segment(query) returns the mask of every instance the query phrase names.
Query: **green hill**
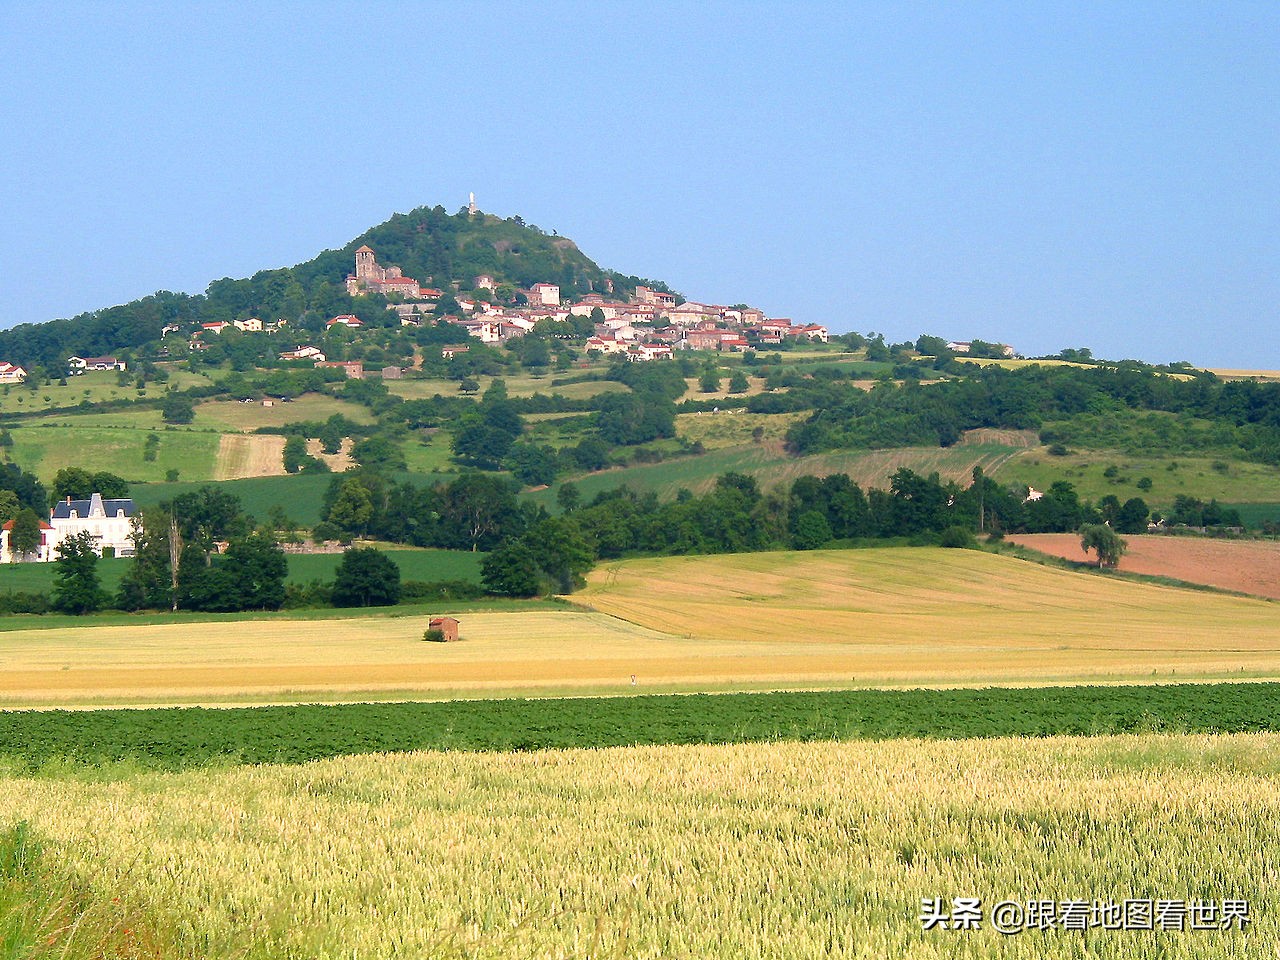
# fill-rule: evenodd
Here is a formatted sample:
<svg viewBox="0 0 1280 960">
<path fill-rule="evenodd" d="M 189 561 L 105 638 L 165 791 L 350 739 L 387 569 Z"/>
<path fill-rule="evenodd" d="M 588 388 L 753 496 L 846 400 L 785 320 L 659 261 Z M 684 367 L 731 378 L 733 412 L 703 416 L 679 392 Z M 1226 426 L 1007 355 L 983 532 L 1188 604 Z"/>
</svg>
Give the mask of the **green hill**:
<svg viewBox="0 0 1280 960">
<path fill-rule="evenodd" d="M 162 291 L 126 304 L 39 324 L 25 324 L 0 332 L 0 359 L 60 373 L 66 357 L 115 354 L 158 342 L 165 324 L 225 321 L 253 316 L 268 320 L 284 318 L 297 327 L 320 329 L 332 315 L 381 313 L 386 301 L 380 296 L 350 298 L 345 290 L 345 278 L 354 268 L 354 251 L 363 244 L 374 248 L 380 264 L 399 266 L 404 275 L 448 292 L 455 282 L 466 291 L 478 274 L 490 274 L 498 284 L 527 287 L 536 282 L 557 283 L 564 299 L 574 300 L 591 291 L 628 294 L 641 282 L 666 291 L 665 284 L 603 269 L 579 250 L 572 240 L 524 223 L 519 217 L 503 218 L 482 212 L 450 214 L 440 206 L 395 215 L 336 249 L 328 250 L 296 266 L 261 271 L 246 279 L 215 279 L 200 296 Z"/>
</svg>

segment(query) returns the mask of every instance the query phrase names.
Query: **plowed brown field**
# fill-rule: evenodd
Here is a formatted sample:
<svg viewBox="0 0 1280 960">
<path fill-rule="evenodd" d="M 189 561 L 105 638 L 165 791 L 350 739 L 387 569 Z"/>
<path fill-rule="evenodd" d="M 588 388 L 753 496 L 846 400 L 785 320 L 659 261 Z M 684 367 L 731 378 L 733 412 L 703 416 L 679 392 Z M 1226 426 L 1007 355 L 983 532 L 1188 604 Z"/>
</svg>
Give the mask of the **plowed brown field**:
<svg viewBox="0 0 1280 960">
<path fill-rule="evenodd" d="M 1237 541 L 1151 535 L 1125 536 L 1128 548 L 1119 565 L 1120 571 L 1162 576 L 1280 600 L 1280 543 L 1268 541 Z M 1072 561 L 1094 561 L 1096 557 L 1081 550 L 1079 534 L 1031 534 L 1006 537 L 1008 541 Z"/>
</svg>

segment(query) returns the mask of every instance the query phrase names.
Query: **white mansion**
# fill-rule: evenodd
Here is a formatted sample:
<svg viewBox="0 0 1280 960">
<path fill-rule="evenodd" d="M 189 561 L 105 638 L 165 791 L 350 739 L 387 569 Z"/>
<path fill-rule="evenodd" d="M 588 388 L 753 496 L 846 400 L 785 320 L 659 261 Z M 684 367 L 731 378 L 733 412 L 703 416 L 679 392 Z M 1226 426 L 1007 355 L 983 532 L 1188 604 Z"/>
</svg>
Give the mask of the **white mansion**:
<svg viewBox="0 0 1280 960">
<path fill-rule="evenodd" d="M 136 510 L 131 499 L 103 499 L 100 494 L 94 492 L 89 500 L 60 500 L 55 504 L 48 522 L 41 521 L 41 543 L 35 552 L 15 557 L 10 545 L 13 520 L 6 522 L 0 530 L 0 562 L 32 561 L 47 562 L 57 560 L 57 546 L 65 538 L 86 532 L 92 536 L 97 554 L 102 557 L 105 548 L 110 548 L 116 557 L 132 556 L 134 552 L 132 518 Z"/>
</svg>

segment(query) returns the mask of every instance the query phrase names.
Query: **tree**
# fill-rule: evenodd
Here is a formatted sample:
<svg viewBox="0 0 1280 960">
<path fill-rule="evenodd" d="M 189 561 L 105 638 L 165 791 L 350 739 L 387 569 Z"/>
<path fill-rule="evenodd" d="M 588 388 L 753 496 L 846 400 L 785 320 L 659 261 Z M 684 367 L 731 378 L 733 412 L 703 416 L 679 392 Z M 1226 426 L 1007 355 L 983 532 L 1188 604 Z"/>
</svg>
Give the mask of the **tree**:
<svg viewBox="0 0 1280 960">
<path fill-rule="evenodd" d="M 718 369 L 712 366 L 708 366 L 701 374 L 699 378 L 699 391 L 707 393 L 717 392 L 720 388 L 721 379 Z"/>
<path fill-rule="evenodd" d="M 67 537 L 58 544 L 58 556 L 55 574 L 57 580 L 53 588 L 53 608 L 63 613 L 84 614 L 100 610 L 106 598 L 98 581 L 97 563 L 98 555 L 94 550 L 93 535 L 85 530 L 72 537 Z"/>
<path fill-rule="evenodd" d="M 287 558 L 275 539 L 267 532 L 258 532 L 231 541 L 224 555 L 218 559 L 216 566 L 229 572 L 232 576 L 237 595 L 235 609 L 277 610 L 282 605 L 285 597 L 285 581 L 288 571 Z"/>
<path fill-rule="evenodd" d="M 10 490 L 0 490 L 0 524 L 7 522 L 17 516 L 21 509 L 21 504 L 16 494 Z"/>
<path fill-rule="evenodd" d="M 536 555 L 530 548 L 519 542 L 507 544 L 487 555 L 482 563 L 481 581 L 487 591 L 495 594 L 518 597 L 529 597 L 538 594 L 541 585 Z"/>
<path fill-rule="evenodd" d="M 167 423 L 174 424 L 190 424 L 194 418 L 194 404 L 191 398 L 172 392 L 165 397 L 161 408 L 163 420 Z"/>
<path fill-rule="evenodd" d="M 569 513 L 577 509 L 581 502 L 581 494 L 577 485 L 571 482 L 566 482 L 560 485 L 556 495 L 557 503 L 563 512 Z"/>
<path fill-rule="evenodd" d="M 128 482 L 116 475 L 105 471 L 94 473 L 78 467 L 61 468 L 54 476 L 52 492 L 55 500 L 61 500 L 69 497 L 74 500 L 88 500 L 95 491 L 107 499 L 127 498 L 129 490 Z"/>
<path fill-rule="evenodd" d="M 359 535 L 364 532 L 373 513 L 372 499 L 369 491 L 358 479 L 350 478 L 342 481 L 335 499 L 329 510 L 326 520 L 352 535 Z"/>
<path fill-rule="evenodd" d="M 803 550 L 817 549 L 821 547 L 832 539 L 832 532 L 829 524 L 824 514 L 816 510 L 809 510 L 799 516 L 796 522 L 796 528 L 794 543 L 796 549 Z"/>
<path fill-rule="evenodd" d="M 746 392 L 749 388 L 749 382 L 745 374 L 740 370 L 734 372 L 731 376 L 728 389 L 730 393 L 741 393 Z"/>
<path fill-rule="evenodd" d="M 1149 513 L 1149 507 L 1143 499 L 1135 497 L 1126 501 L 1120 509 L 1117 516 L 1115 527 L 1118 533 L 1127 534 L 1138 534 L 1146 532 Z"/>
<path fill-rule="evenodd" d="M 522 518 L 516 496 L 519 486 L 508 479 L 474 472 L 465 473 L 450 483 L 438 488 L 439 496 L 436 508 L 440 519 L 441 545 L 456 548 L 489 549 L 510 535 L 518 534 Z"/>
<path fill-rule="evenodd" d="M 283 465 L 287 473 L 297 473 L 311 459 L 306 450 L 306 442 L 303 437 L 295 434 L 289 436 L 286 440 L 283 453 Z"/>
<path fill-rule="evenodd" d="M 400 570 L 397 564 L 382 552 L 372 547 L 347 549 L 337 570 L 332 593 L 332 603 L 339 607 L 392 605 L 398 602 L 401 590 Z"/>
<path fill-rule="evenodd" d="M 35 511 L 28 507 L 19 512 L 13 521 L 13 526 L 10 532 L 10 547 L 12 559 L 16 562 L 18 558 L 28 556 L 36 553 L 40 545 L 42 536 L 41 521 Z"/>
<path fill-rule="evenodd" d="M 1091 550 L 1097 551 L 1099 568 L 1113 568 L 1117 566 L 1120 558 L 1127 550 L 1127 543 L 1110 528 L 1101 524 L 1088 524 L 1081 527 L 1081 548 L 1087 553 Z"/>
</svg>

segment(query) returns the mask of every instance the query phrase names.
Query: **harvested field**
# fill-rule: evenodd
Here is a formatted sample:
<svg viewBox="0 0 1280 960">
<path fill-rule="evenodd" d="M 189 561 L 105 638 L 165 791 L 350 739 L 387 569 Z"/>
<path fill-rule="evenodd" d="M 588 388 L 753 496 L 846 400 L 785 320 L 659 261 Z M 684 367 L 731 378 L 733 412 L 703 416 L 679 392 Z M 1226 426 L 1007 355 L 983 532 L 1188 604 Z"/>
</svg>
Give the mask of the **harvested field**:
<svg viewBox="0 0 1280 960">
<path fill-rule="evenodd" d="M 215 470 L 215 480 L 243 479 L 264 476 L 284 476 L 283 455 L 285 440 L 284 436 L 237 434 L 223 434 L 220 439 Z"/>
<path fill-rule="evenodd" d="M 323 461 L 329 468 L 331 472 L 345 472 L 355 464 L 350 454 L 354 444 L 351 438 L 343 437 L 338 452 L 334 454 L 328 454 L 323 451 L 323 445 L 321 440 L 313 438 L 306 441 L 306 452 L 311 456 Z"/>
<path fill-rule="evenodd" d="M 524 613 L 471 613 L 460 616 L 462 640 L 451 644 L 424 643 L 425 618 L 396 616 L 353 619 L 238 621 L 11 631 L 0 635 L 0 706 L 151 702 L 292 702 L 326 693 L 415 692 L 581 686 L 585 684 L 613 684 L 620 690 L 638 670 L 649 677 L 712 678 L 725 669 L 705 659 L 710 644 L 669 637 L 601 614 L 541 611 Z M 772 668 L 762 659 L 745 668 L 767 676 Z"/>
<path fill-rule="evenodd" d="M 774 648 L 778 676 L 801 675 L 801 663 L 822 651 L 826 677 L 843 676 L 860 684 L 1004 682 L 1244 676 L 1280 676 L 1280 620 L 1272 603 L 1091 576 L 972 551 L 912 548 L 667 558 L 616 562 L 596 568 L 578 599 L 598 610 L 649 627 L 751 648 Z"/>
<path fill-rule="evenodd" d="M 1129 548 L 1119 563 L 1120 571 L 1171 578 L 1280 600 L 1280 543 L 1272 541 L 1237 541 L 1154 535 L 1124 536 Z M 1078 562 L 1096 562 L 1096 555 L 1082 552 L 1078 534 L 1019 534 L 1006 537 L 1008 541 L 1055 556 Z"/>
<path fill-rule="evenodd" d="M 855 686 L 1014 684 L 1280 678 L 1280 619 L 1267 601 L 1101 578 L 973 551 L 899 548 L 632 560 L 599 567 L 577 599 L 594 607 L 595 613 L 547 610 L 463 613 L 461 643 L 423 643 L 424 617 L 395 614 L 358 618 L 242 620 L 15 630 L 0 633 L 0 702 L 7 706 L 160 703 L 294 702 L 319 699 L 640 692 Z"/>
</svg>

